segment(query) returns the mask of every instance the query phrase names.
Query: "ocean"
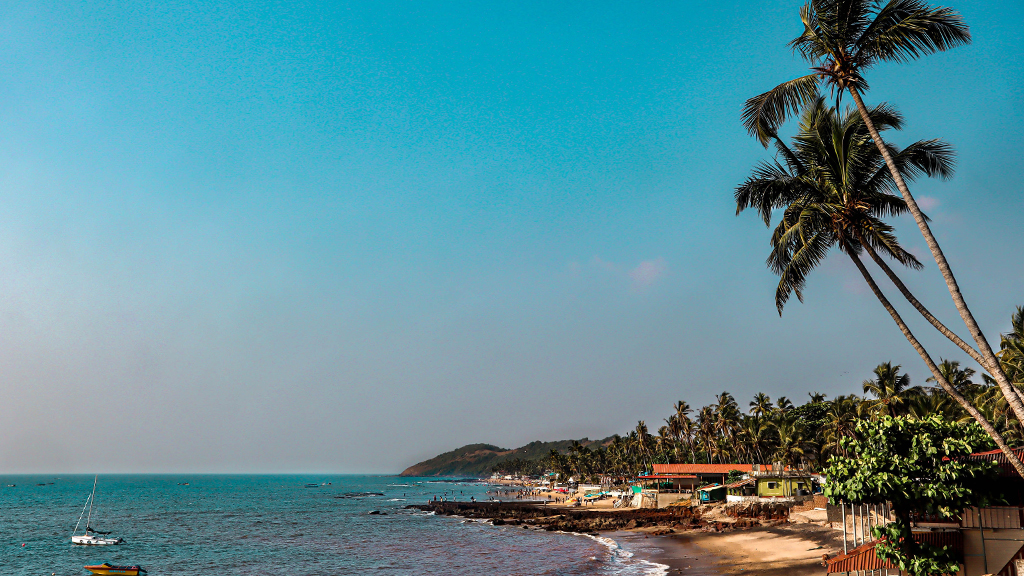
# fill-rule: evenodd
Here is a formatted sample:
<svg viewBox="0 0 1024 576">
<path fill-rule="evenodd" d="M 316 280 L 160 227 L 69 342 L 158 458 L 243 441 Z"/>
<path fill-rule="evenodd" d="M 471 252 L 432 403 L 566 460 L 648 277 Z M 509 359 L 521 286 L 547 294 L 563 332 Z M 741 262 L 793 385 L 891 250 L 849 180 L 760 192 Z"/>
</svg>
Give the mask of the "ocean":
<svg viewBox="0 0 1024 576">
<path fill-rule="evenodd" d="M 486 499 L 489 486 L 475 483 L 389 476 L 219 475 L 107 475 L 98 479 L 91 526 L 126 539 L 124 544 L 100 547 L 71 545 L 70 538 L 92 488 L 93 476 L 0 476 L 0 573 L 7 575 L 84 575 L 83 565 L 103 563 L 142 565 L 151 576 L 208 574 L 314 576 L 364 574 L 383 576 L 427 574 L 464 575 L 654 576 L 666 573 L 666 566 L 641 559 L 657 551 L 654 543 L 616 542 L 608 538 L 527 530 L 404 509 L 407 504 L 425 503 L 435 496 L 461 500 Z"/>
</svg>

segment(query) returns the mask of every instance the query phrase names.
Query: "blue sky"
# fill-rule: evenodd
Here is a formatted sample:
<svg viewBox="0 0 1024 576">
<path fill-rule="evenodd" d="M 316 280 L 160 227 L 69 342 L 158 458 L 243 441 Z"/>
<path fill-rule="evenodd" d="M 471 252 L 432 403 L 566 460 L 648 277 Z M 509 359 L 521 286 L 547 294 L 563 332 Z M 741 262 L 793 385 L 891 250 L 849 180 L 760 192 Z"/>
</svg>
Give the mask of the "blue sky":
<svg viewBox="0 0 1024 576">
<path fill-rule="evenodd" d="M 0 54 L 5 80 L 0 96 L 0 383 L 0 468 L 11 471 L 300 471 L 388 472 L 457 445 L 480 441 L 512 447 L 535 439 L 606 436 L 645 421 L 658 424 L 679 398 L 699 406 L 726 389 L 745 403 L 755 391 L 802 400 L 808 392 L 851 393 L 881 361 L 901 362 L 919 384 L 926 371 L 849 264 L 834 255 L 780 319 L 772 303 L 776 278 L 764 267 L 768 233 L 752 214 L 735 217 L 732 190 L 766 153 L 738 122 L 742 101 L 804 71 L 785 44 L 799 33 L 798 2 L 519 2 L 347 2 L 148 2 L 10 3 L 0 10 Z M 1024 298 L 1019 253 L 1024 116 L 1022 6 L 954 3 L 970 25 L 975 43 L 907 65 L 876 68 L 867 102 L 893 101 L 907 116 L 896 143 L 942 136 L 960 153 L 955 179 L 914 185 L 972 306 L 993 341 Z M 960 324 L 933 262 L 907 276 L 908 284 L 951 326 Z M 915 321 L 913 325 L 936 357 L 963 357 Z M 907 245 L 928 256 L 912 221 L 896 222 Z M 90 433 L 118 441 L 83 447 L 74 440 Z"/>
</svg>

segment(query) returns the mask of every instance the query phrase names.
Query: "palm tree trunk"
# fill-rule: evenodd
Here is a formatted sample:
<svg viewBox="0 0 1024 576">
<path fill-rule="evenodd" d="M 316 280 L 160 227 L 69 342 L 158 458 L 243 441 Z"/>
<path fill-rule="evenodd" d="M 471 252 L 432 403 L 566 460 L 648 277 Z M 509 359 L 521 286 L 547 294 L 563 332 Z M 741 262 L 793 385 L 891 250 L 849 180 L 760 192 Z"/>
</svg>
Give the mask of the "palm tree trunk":
<svg viewBox="0 0 1024 576">
<path fill-rule="evenodd" d="M 982 356 L 986 361 L 980 364 L 994 376 L 1005 398 L 1019 421 L 1024 425 L 1024 403 L 1005 375 L 999 362 L 966 304 L 956 281 L 943 253 L 930 229 L 924 216 L 896 167 L 881 137 L 870 118 L 868 111 L 858 91 L 851 87 L 847 88 L 856 104 L 859 112 L 889 169 L 897 186 L 917 224 L 931 252 L 946 283 L 956 308 L 975 341 Z"/>
<path fill-rule="evenodd" d="M 922 303 L 911 293 L 907 287 L 891 268 L 865 240 L 861 231 L 856 229 L 858 239 L 874 262 L 878 265 L 910 304 L 941 333 L 981 365 L 986 366 L 986 362 L 979 352 L 969 345 L 932 315 Z M 1015 387 L 1007 381 L 1007 386 L 1015 395 L 1020 396 Z M 1024 422 L 1018 421 L 1020 425 L 1024 426 Z"/>
<path fill-rule="evenodd" d="M 977 421 L 985 431 L 995 442 L 1021 477 L 1024 477 L 1024 464 L 1007 444 L 1003 438 L 980 412 L 958 392 L 950 384 L 943 376 L 931 357 L 912 333 L 899 314 L 880 290 L 861 260 L 853 251 L 846 251 L 851 258 L 877 298 L 899 327 L 901 331 L 924 361 L 941 387 Z"/>
</svg>

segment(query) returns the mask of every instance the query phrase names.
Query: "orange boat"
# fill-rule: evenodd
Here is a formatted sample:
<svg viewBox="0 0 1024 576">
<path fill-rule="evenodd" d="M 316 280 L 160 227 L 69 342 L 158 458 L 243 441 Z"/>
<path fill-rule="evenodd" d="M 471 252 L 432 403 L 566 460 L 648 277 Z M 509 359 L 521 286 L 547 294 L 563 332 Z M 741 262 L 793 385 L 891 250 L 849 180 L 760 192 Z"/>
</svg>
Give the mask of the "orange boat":
<svg viewBox="0 0 1024 576">
<path fill-rule="evenodd" d="M 140 566 L 116 566 L 106 562 L 100 565 L 86 566 L 83 567 L 96 575 L 105 576 L 139 576 L 148 572 Z"/>
</svg>

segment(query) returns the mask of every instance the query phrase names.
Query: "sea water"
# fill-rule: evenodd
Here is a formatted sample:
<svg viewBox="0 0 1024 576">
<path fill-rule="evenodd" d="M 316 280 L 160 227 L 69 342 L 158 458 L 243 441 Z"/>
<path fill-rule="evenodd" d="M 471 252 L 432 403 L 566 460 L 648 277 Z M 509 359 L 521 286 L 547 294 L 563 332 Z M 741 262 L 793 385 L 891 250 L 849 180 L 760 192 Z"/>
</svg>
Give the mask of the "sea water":
<svg viewBox="0 0 1024 576">
<path fill-rule="evenodd" d="M 646 551 L 638 544 L 620 544 L 607 538 L 537 531 L 421 512 L 404 507 L 437 498 L 462 501 L 487 499 L 493 487 L 478 483 L 389 476 L 213 475 L 127 475 L 99 477 L 90 525 L 126 539 L 117 546 L 75 546 L 69 541 L 93 486 L 93 476 L 0 476 L 0 573 L 7 575 L 82 575 L 84 565 L 103 563 L 141 565 L 152 575 L 272 575 L 305 576 L 368 574 L 383 576 L 421 574 L 468 575 L 664 575 L 666 567 L 641 559 Z M 82 517 L 78 533 L 84 530 L 86 519 Z"/>
</svg>

